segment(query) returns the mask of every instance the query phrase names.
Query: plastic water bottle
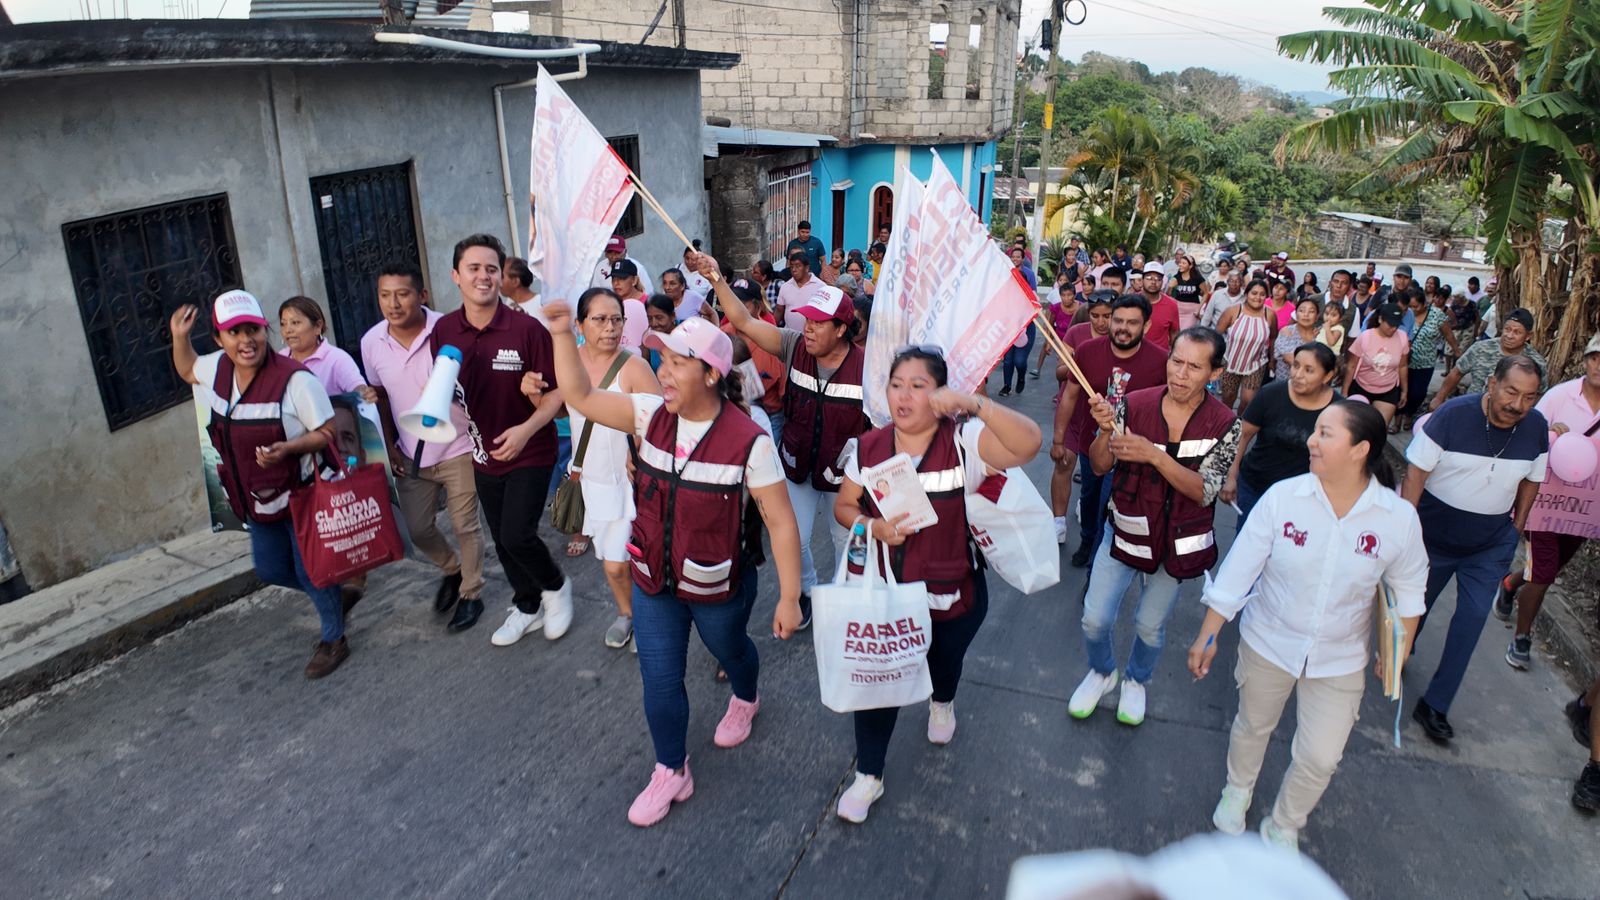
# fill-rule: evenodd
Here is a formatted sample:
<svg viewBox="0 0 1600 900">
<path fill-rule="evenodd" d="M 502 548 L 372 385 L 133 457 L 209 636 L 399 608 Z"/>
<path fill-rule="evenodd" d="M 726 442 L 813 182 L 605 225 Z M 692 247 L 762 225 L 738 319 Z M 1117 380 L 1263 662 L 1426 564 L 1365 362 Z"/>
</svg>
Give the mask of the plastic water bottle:
<svg viewBox="0 0 1600 900">
<path fill-rule="evenodd" d="M 856 522 L 852 528 L 847 550 L 846 583 L 854 583 L 863 578 L 867 561 L 867 536 L 864 522 Z"/>
</svg>

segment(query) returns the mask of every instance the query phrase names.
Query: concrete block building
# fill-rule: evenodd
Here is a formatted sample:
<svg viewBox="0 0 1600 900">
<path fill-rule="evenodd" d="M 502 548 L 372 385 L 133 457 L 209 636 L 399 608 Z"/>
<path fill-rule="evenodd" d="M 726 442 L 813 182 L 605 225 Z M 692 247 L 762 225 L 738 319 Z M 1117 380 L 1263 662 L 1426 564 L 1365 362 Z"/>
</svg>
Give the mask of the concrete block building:
<svg viewBox="0 0 1600 900">
<path fill-rule="evenodd" d="M 701 72 L 703 112 L 716 127 L 706 168 L 714 247 L 742 270 L 753 257 L 778 255 L 800 219 L 811 220 L 815 233 L 828 247 L 863 248 L 893 215 L 895 172 L 903 166 L 924 177 L 936 152 L 967 191 L 973 206 L 987 222 L 995 168 L 995 142 L 1011 126 L 1020 0 L 797 0 L 768 4 L 733 4 L 701 0 L 682 0 L 682 22 L 669 11 L 646 37 L 651 21 L 663 7 L 657 0 L 508 0 L 495 8 L 527 10 L 531 33 L 672 45 L 740 55 L 738 66 Z"/>
</svg>

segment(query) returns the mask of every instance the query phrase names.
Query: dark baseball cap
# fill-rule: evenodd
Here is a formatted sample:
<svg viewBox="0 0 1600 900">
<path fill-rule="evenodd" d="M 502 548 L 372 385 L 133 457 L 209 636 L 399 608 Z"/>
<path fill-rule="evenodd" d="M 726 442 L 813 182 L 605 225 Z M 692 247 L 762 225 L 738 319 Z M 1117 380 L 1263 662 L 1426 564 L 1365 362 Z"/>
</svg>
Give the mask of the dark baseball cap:
<svg viewBox="0 0 1600 900">
<path fill-rule="evenodd" d="M 1413 277 L 1413 268 L 1408 264 L 1402 264 L 1395 267 L 1392 274 L 1395 276 L 1403 275 L 1409 277 Z"/>
<path fill-rule="evenodd" d="M 638 274 L 637 266 L 629 259 L 624 258 L 613 262 L 611 270 L 610 277 L 614 278 L 629 277 L 636 277 Z"/>
<path fill-rule="evenodd" d="M 743 302 L 749 302 L 762 299 L 762 290 L 752 285 L 742 280 L 733 283 L 730 287 L 736 297 Z"/>
</svg>

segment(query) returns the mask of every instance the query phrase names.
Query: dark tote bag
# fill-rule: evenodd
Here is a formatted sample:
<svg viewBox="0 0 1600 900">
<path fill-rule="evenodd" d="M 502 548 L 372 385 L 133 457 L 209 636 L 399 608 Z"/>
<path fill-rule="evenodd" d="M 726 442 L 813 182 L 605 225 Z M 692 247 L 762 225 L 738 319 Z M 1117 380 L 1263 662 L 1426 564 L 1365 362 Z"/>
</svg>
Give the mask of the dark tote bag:
<svg viewBox="0 0 1600 900">
<path fill-rule="evenodd" d="M 551 524 L 558 532 L 569 535 L 578 533 L 582 528 L 585 515 L 585 508 L 580 481 L 572 478 L 570 472 L 564 474 L 555 494 L 551 509 Z M 583 462 L 594 424 L 591 420 L 585 420 L 573 458 L 572 467 L 581 471 Z M 611 385 L 620 372 L 630 355 L 628 351 L 622 350 L 596 389 L 605 390 Z"/>
</svg>

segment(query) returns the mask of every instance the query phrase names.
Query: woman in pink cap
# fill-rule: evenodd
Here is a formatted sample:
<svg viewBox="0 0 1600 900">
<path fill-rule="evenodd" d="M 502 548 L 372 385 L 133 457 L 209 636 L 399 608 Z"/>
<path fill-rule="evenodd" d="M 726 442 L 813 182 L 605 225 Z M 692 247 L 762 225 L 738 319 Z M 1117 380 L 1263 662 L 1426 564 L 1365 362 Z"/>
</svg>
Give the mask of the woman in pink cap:
<svg viewBox="0 0 1600 900">
<path fill-rule="evenodd" d="M 689 800 L 695 790 L 686 750 L 689 707 L 684 681 L 690 626 L 728 674 L 733 694 L 713 739 L 718 748 L 735 748 L 749 737 L 758 708 L 758 651 L 746 632 L 762 558 L 760 526 L 764 520 L 779 573 L 780 598 L 772 626 L 774 635 L 787 640 L 800 623 L 800 537 L 773 440 L 745 411 L 740 378 L 732 378 L 732 343 L 712 322 L 693 316 L 668 334 L 648 333 L 644 346 L 661 351 L 660 396 L 595 390 L 572 335 L 572 310 L 560 301 L 544 307 L 554 342 L 556 376 L 567 405 L 593 423 L 635 436 L 638 444 L 634 498 L 636 514 L 628 547 L 633 581 L 633 628 L 643 684 L 643 701 L 657 760 L 649 783 L 629 807 L 629 821 L 640 827 L 651 826 L 669 814 L 672 803 Z"/>
<path fill-rule="evenodd" d="M 306 574 L 289 514 L 289 493 L 314 478 L 314 457 L 330 444 L 333 412 L 326 388 L 303 364 L 273 352 L 267 341 L 267 323 L 256 297 L 237 289 L 218 296 L 213 305 L 213 335 L 223 350 L 201 357 L 196 355 L 189 338 L 199 310 L 190 304 L 179 308 L 170 318 L 173 363 L 181 379 L 199 388 L 199 399 L 210 407 L 209 436 L 223 459 L 218 472 L 233 512 L 248 525 L 257 576 L 264 582 L 307 592 L 321 619 L 321 638 L 304 673 L 313 680 L 332 673 L 350 654 L 344 630 L 346 612 L 339 585 L 317 589 Z"/>
</svg>

